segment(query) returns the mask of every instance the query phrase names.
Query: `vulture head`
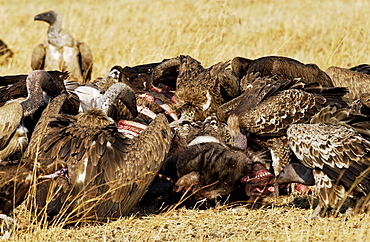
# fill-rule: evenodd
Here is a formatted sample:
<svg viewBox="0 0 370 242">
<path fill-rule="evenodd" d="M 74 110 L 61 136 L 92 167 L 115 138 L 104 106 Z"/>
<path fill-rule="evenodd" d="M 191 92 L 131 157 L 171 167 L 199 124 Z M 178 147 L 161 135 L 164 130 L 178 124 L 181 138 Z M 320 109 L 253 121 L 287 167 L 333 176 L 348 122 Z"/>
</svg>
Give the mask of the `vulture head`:
<svg viewBox="0 0 370 242">
<path fill-rule="evenodd" d="M 102 98 L 101 105 L 102 111 L 108 115 L 108 116 L 113 118 L 114 120 L 135 118 L 138 114 L 136 103 L 136 97 L 134 91 L 127 85 L 123 83 L 116 83 L 109 88 L 104 94 Z"/>
<path fill-rule="evenodd" d="M 305 166 L 301 164 L 297 163 L 291 163 L 284 168 L 277 177 L 276 179 L 276 183 L 279 184 L 295 183 L 299 183 L 305 185 L 311 186 L 315 184 L 315 182 L 312 169 L 308 168 Z"/>
<path fill-rule="evenodd" d="M 43 21 L 48 23 L 51 25 L 60 24 L 60 28 L 61 27 L 62 21 L 62 16 L 59 12 L 51 10 L 52 11 L 49 11 L 36 15 L 34 18 L 35 21 Z"/>
</svg>

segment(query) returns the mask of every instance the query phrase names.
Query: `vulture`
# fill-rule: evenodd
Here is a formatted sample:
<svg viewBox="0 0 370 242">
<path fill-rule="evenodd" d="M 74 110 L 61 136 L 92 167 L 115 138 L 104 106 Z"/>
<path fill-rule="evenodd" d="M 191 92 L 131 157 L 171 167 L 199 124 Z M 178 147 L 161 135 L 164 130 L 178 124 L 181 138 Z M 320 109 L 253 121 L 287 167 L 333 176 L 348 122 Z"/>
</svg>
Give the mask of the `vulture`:
<svg viewBox="0 0 370 242">
<path fill-rule="evenodd" d="M 245 151 L 228 147 L 216 138 L 212 136 L 197 136 L 181 151 L 174 154 L 166 160 L 162 171 L 165 176 L 171 178 L 174 184 L 172 189 L 174 194 L 186 195 L 186 197 L 192 195 L 195 201 L 197 201 L 205 199 L 210 202 L 215 201 L 219 198 L 224 198 L 242 186 L 242 178 L 248 174 L 253 173 L 253 169 L 256 160 L 261 161 L 265 158 L 259 153 L 252 152 L 251 150 Z"/>
<path fill-rule="evenodd" d="M 55 95 L 60 90 L 55 84 L 51 75 L 45 71 L 38 70 L 30 73 L 25 80 L 28 94 L 24 101 L 11 100 L 0 107 L 0 171 L 1 175 L 0 180 L 0 213 L 7 215 L 11 215 L 13 208 L 18 206 L 23 202 L 32 180 L 32 170 L 22 162 L 19 162 L 28 144 L 27 130 L 23 125 L 24 119 L 34 114 L 44 102 L 45 97 L 44 92 Z M 9 219 L 2 215 L 8 225 Z"/>
<path fill-rule="evenodd" d="M 122 83 L 116 83 L 107 90 L 100 105 L 85 112 L 74 115 L 61 114 L 50 116 L 47 122 L 47 129 L 41 138 L 37 158 L 43 167 L 51 167 L 55 165 L 56 176 L 42 176 L 52 178 L 38 185 L 35 199 L 36 209 L 41 214 L 44 209 L 51 220 L 55 222 L 64 217 L 67 222 L 75 223 L 78 219 L 100 221 L 125 215 L 130 212 L 142 196 L 162 164 L 169 149 L 172 136 L 167 119 L 162 115 L 158 115 L 140 135 L 131 139 L 126 137 L 124 133 L 119 132 L 113 119 L 109 116 L 111 112 L 111 103 L 118 98 L 126 105 L 128 113 L 135 118 L 137 114 L 135 95 L 131 88 Z"/>
<path fill-rule="evenodd" d="M 176 68 L 178 75 L 176 81 L 176 95 L 178 103 L 176 108 L 181 115 L 179 123 L 184 120 L 195 121 L 202 121 L 209 115 L 216 112 L 218 107 L 226 101 L 228 101 L 239 95 L 239 85 L 237 78 L 231 70 L 226 68 L 231 64 L 228 62 L 220 62 L 206 69 L 201 64 L 201 63 L 190 56 L 186 56 L 180 55 L 179 57 L 170 59 L 163 62 L 154 68 L 152 76 L 153 76 L 153 83 L 167 73 Z"/>
<path fill-rule="evenodd" d="M 326 72 L 331 78 L 335 86 L 348 87 L 349 93 L 344 97 L 348 99 L 348 102 L 351 102 L 357 99 L 359 99 L 362 93 L 370 93 L 370 75 L 365 72 L 365 73 L 358 71 L 354 68 L 348 69 L 334 66 L 330 66 L 326 71 Z"/>
<path fill-rule="evenodd" d="M 23 151 L 27 145 L 28 140 L 27 135 L 28 131 L 23 124 L 24 119 L 28 118 L 32 115 L 44 104 L 48 97 L 45 93 L 55 96 L 62 91 L 58 85 L 53 80 L 52 76 L 48 72 L 39 70 L 31 72 L 27 77 L 26 82 L 27 95 L 24 101 L 10 100 L 0 107 L 0 161 L 13 160 L 19 160 Z"/>
<path fill-rule="evenodd" d="M 54 70 L 67 71 L 70 73 L 69 80 L 76 81 L 79 83 L 83 83 L 91 79 L 91 75 L 93 66 L 93 57 L 90 49 L 86 43 L 77 41 L 72 37 L 68 31 L 62 28 L 62 15 L 56 11 L 48 11 L 35 16 L 34 20 L 43 21 L 49 24 L 49 27 L 47 33 L 47 42 L 38 45 L 33 51 L 31 61 L 31 66 L 33 70 Z"/>
<path fill-rule="evenodd" d="M 236 140 L 242 140 L 243 135 L 248 135 L 249 140 L 254 140 L 257 142 L 263 141 L 271 153 L 275 175 L 279 174 L 281 168 L 289 162 L 290 157 L 289 153 L 290 151 L 285 138 L 287 128 L 292 124 L 297 123 L 307 123 L 313 115 L 328 105 L 346 106 L 347 105 L 341 98 L 346 92 L 346 88 L 325 88 L 316 83 L 307 84 L 297 79 L 291 80 L 281 79 L 276 76 L 271 77 L 258 77 L 251 82 L 250 91 L 244 92 L 241 96 L 237 97 L 237 101 L 233 100 L 220 107 L 217 114 L 221 121 L 226 121 L 232 135 L 234 135 Z"/>
<path fill-rule="evenodd" d="M 253 60 L 248 59 L 241 57 L 236 57 L 232 60 L 231 64 L 232 68 L 240 80 L 241 91 L 245 91 L 247 89 L 250 81 L 251 80 L 258 76 L 264 77 L 265 76 L 273 76 L 275 75 L 282 79 L 292 79 L 299 78 L 306 83 L 318 83 L 324 87 L 334 87 L 333 83 L 329 76 L 316 65 L 314 64 L 304 64 L 294 59 L 286 57 L 278 56 L 266 56 Z"/>
<path fill-rule="evenodd" d="M 265 164 L 267 160 L 264 152 L 256 152 L 250 149 L 244 150 L 232 147 L 233 141 L 229 135 L 226 124 L 219 122 L 215 115 L 207 117 L 203 122 L 199 121 L 191 123 L 183 123 L 178 127 L 173 128 L 174 136 L 168 156 L 160 172 L 161 176 L 158 177 L 142 199 L 141 205 L 148 205 L 158 197 L 162 196 L 162 199 L 157 199 L 172 204 L 176 204 L 181 197 L 192 197 L 184 203 L 188 205 L 194 202 L 207 200 L 207 204 L 215 202 L 216 200 L 228 198 L 235 199 L 247 200 L 247 196 L 254 195 L 251 191 L 255 190 L 256 186 L 253 186 L 251 182 L 247 182 L 243 185 L 241 179 L 249 174 L 251 178 L 255 178 L 254 171 L 257 162 Z M 263 190 L 263 186 L 268 184 L 261 181 L 259 185 Z"/>
<path fill-rule="evenodd" d="M 296 182 L 307 185 L 312 185 L 314 180 L 318 196 L 319 202 L 311 216 L 314 219 L 320 216 L 324 216 L 328 208 L 334 208 L 337 213 L 344 203 L 347 198 L 349 198 L 348 207 L 356 213 L 368 209 L 367 199 L 370 191 L 370 142 L 369 135 L 370 121 L 367 116 L 357 115 L 351 115 L 349 108 L 338 109 L 334 107 L 326 107 L 318 113 L 312 118 L 310 123 L 293 124 L 288 128 L 287 133 L 288 144 L 300 162 L 304 167 L 296 165 L 287 167 L 284 170 L 277 178 L 277 183 L 281 183 Z"/>
<path fill-rule="evenodd" d="M 28 94 L 26 82 L 28 75 L 9 75 L 5 76 L 0 76 L 0 86 L 3 86 L 0 89 L 0 106 L 2 106 L 8 101 L 12 99 L 22 98 L 26 98 Z M 54 93 L 49 93 L 50 95 L 55 96 L 61 92 L 65 90 L 64 81 L 68 76 L 68 72 L 52 71 L 47 71 L 51 77 L 53 85 L 55 85 L 56 89 Z"/>
</svg>

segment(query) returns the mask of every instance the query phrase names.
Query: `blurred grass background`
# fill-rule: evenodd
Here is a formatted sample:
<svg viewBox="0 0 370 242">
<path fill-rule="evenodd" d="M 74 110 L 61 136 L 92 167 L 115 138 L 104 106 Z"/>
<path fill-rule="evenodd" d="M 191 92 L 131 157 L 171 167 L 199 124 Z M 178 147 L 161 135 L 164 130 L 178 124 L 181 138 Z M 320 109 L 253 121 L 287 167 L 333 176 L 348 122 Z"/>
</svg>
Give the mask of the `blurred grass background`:
<svg viewBox="0 0 370 242">
<path fill-rule="evenodd" d="M 64 27 L 78 40 L 88 43 L 94 55 L 93 78 L 106 75 L 111 67 L 117 64 L 133 66 L 146 63 L 156 62 L 183 54 L 191 55 L 207 67 L 217 62 L 229 60 L 236 56 L 241 56 L 253 59 L 269 55 L 278 55 L 290 57 L 305 63 L 315 63 L 324 70 L 333 65 L 343 67 L 348 67 L 369 62 L 369 50 L 367 40 L 370 35 L 370 0 L 323 0 L 319 1 L 303 0 L 244 0 L 238 1 L 194 0 L 159 0 L 155 1 L 125 0 L 108 1 L 98 0 L 71 0 L 61 1 L 39 0 L 0 0 L 1 39 L 14 51 L 13 60 L 6 65 L 0 66 L 0 75 L 27 73 L 31 71 L 30 63 L 32 50 L 38 44 L 46 40 L 47 23 L 33 21 L 34 16 L 45 11 L 58 10 L 64 17 Z M 350 218 L 327 218 L 316 221 L 309 221 L 305 219 L 313 210 L 291 208 L 293 203 L 283 202 L 281 206 L 274 205 L 267 209 L 252 210 L 241 207 L 236 210 L 222 207 L 205 211 L 191 210 L 183 210 L 157 215 L 133 216 L 102 226 L 91 225 L 80 228 L 64 229 L 57 227 L 30 226 L 28 219 L 22 219 L 23 209 L 18 210 L 19 229 L 13 234 L 12 241 L 113 241 L 140 241 L 193 240 L 202 241 L 215 240 L 244 241 L 249 240 L 268 241 L 366 241 L 370 239 L 368 234 L 370 223 L 369 215 L 363 215 Z"/>
<path fill-rule="evenodd" d="M 325 70 L 332 65 L 348 67 L 363 63 L 368 63 L 369 50 L 367 40 L 370 34 L 370 29 L 366 27 L 370 25 L 370 2 L 364 0 L 338 1 L 326 0 L 313 2 L 308 0 L 261 0 L 223 1 L 219 0 L 209 1 L 171 0 L 143 1 L 128 0 L 114 1 L 90 0 L 78 1 L 74 0 L 58 1 L 36 0 L 32 1 L 20 0 L 0 1 L 0 19 L 3 24 L 1 37 L 15 53 L 11 65 L 0 67 L 0 75 L 31 72 L 30 59 L 33 48 L 46 39 L 47 24 L 43 22 L 35 22 L 33 19 L 36 14 L 52 9 L 61 12 L 64 18 L 64 27 L 78 40 L 88 43 L 94 55 L 94 68 L 93 77 L 105 75 L 114 64 L 132 66 L 152 62 L 156 62 L 183 54 L 188 54 L 202 62 L 204 66 L 209 66 L 217 62 L 231 59 L 236 56 L 241 56 L 254 59 L 265 55 L 279 55 L 291 57 L 305 63 L 316 63 L 321 69 Z"/>
</svg>

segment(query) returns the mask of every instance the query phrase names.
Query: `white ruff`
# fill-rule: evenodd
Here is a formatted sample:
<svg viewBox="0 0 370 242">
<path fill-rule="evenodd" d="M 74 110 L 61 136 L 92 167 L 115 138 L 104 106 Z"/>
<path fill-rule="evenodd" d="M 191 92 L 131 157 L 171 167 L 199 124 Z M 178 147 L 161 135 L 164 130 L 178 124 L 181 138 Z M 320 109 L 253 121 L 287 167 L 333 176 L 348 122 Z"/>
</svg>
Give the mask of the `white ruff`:
<svg viewBox="0 0 370 242">
<path fill-rule="evenodd" d="M 212 143 L 210 142 L 216 143 L 220 143 L 220 141 L 216 138 L 212 136 L 198 136 L 189 143 L 188 146 L 190 146 L 203 143 Z"/>
</svg>

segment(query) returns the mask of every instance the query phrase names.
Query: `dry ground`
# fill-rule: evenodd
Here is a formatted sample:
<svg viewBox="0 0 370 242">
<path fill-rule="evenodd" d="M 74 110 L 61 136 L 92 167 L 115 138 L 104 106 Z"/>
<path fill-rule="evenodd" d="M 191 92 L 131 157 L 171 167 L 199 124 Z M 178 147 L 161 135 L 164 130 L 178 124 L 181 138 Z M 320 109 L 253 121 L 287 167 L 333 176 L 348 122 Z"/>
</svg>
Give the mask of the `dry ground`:
<svg viewBox="0 0 370 242">
<path fill-rule="evenodd" d="M 315 63 L 325 71 L 331 65 L 347 67 L 369 62 L 369 51 L 367 40 L 370 35 L 370 0 L 324 0 L 320 1 L 304 0 L 240 0 L 218 1 L 168 0 L 146 1 L 132 0 L 120 1 L 86 0 L 82 1 L 72 0 L 61 1 L 39 0 L 0 0 L 0 20 L 2 24 L 1 37 L 14 52 L 14 58 L 8 65 L 0 66 L 0 75 L 26 73 L 31 72 L 30 63 L 32 49 L 46 39 L 47 24 L 40 22 L 34 22 L 33 18 L 36 14 L 53 9 L 62 13 L 64 17 L 64 25 L 76 39 L 84 41 L 90 45 L 95 59 L 93 77 L 103 76 L 116 64 L 131 66 L 146 63 L 160 61 L 165 58 L 175 57 L 180 54 L 188 54 L 199 60 L 206 66 L 238 56 L 253 58 L 269 55 L 280 55 L 294 58 L 305 63 Z M 12 241 L 129 241 L 196 240 L 200 241 L 217 240 L 243 241 L 248 240 L 279 241 L 369 241 L 370 219 L 366 214 L 349 218 L 327 218 L 316 221 L 309 221 L 305 219 L 313 210 L 297 208 L 288 196 L 271 205 L 252 210 L 242 206 L 230 208 L 223 206 L 207 210 L 190 210 L 182 209 L 157 215 L 134 214 L 125 218 L 99 226 L 93 225 L 77 228 L 63 229 L 59 227 L 43 228 L 29 224 L 25 211 L 21 208 L 16 211 L 20 227 L 13 235 Z"/>
</svg>

